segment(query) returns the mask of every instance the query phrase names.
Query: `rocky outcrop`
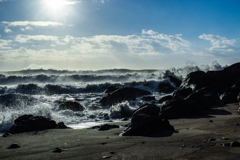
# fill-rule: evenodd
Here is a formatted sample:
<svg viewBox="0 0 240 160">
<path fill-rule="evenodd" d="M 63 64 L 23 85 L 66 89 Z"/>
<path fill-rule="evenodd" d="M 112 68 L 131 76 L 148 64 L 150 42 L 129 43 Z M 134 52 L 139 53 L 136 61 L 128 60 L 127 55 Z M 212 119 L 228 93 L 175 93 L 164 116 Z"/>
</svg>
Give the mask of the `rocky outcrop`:
<svg viewBox="0 0 240 160">
<path fill-rule="evenodd" d="M 80 103 L 72 101 L 67 101 L 63 103 L 59 106 L 60 111 L 61 110 L 66 110 L 66 109 L 74 111 L 83 111 L 85 109 Z"/>
<path fill-rule="evenodd" d="M 166 93 L 170 93 L 174 91 L 175 90 L 175 86 L 174 88 L 168 81 L 164 82 L 160 82 L 158 86 L 160 92 Z"/>
<path fill-rule="evenodd" d="M 129 101 L 136 100 L 136 97 L 152 94 L 148 91 L 136 88 L 130 87 L 124 87 L 126 88 L 121 88 L 116 90 L 113 92 L 108 94 L 100 100 L 100 103 L 103 105 L 111 105 L 119 103 L 125 101 Z"/>
<path fill-rule="evenodd" d="M 148 96 L 146 97 L 142 97 L 141 100 L 144 101 L 152 101 L 156 100 L 154 96 Z"/>
<path fill-rule="evenodd" d="M 64 128 L 68 128 L 63 124 L 65 123 L 61 122 L 58 124 L 56 124 L 56 122 L 48 118 L 47 118 L 40 116 L 26 115 L 24 115 L 19 117 L 14 121 L 14 125 L 10 128 L 9 133 L 14 134 L 14 133 L 18 133 L 34 131 L 40 131 L 48 129 Z"/>
</svg>

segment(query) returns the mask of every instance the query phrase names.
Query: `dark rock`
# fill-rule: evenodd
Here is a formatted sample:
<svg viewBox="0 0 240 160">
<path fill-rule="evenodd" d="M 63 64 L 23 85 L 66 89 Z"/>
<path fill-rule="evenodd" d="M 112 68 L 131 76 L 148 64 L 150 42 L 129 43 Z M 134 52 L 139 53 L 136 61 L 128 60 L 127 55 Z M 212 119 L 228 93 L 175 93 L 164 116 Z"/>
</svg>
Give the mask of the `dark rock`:
<svg viewBox="0 0 240 160">
<path fill-rule="evenodd" d="M 118 125 L 114 125 L 104 124 L 105 125 L 101 125 L 99 129 L 99 131 L 103 131 L 115 128 L 119 128 L 119 126 Z"/>
<path fill-rule="evenodd" d="M 155 100 L 155 97 L 153 96 L 150 96 L 146 97 L 142 97 L 141 100 L 144 101 L 151 101 Z"/>
<path fill-rule="evenodd" d="M 160 117 L 156 116 L 156 117 L 143 114 L 139 114 L 141 115 L 136 115 L 134 119 L 132 119 L 131 125 L 123 131 L 122 132 L 120 135 L 123 136 L 148 136 L 154 133 L 154 132 L 163 131 L 174 131 L 174 130 L 173 126 L 170 125 L 168 120 L 162 120 Z"/>
<path fill-rule="evenodd" d="M 113 86 L 109 86 L 111 87 L 108 87 L 104 93 L 111 93 L 121 88 L 122 87 Z"/>
<path fill-rule="evenodd" d="M 142 114 L 156 117 L 157 116 L 158 116 L 160 109 L 161 108 L 153 104 L 145 104 L 141 106 L 140 105 L 140 109 L 139 107 L 136 111 L 135 110 L 132 116 L 132 120 L 133 120 L 135 116 Z"/>
<path fill-rule="evenodd" d="M 217 139 L 211 138 L 209 138 L 208 141 L 215 141 Z"/>
<path fill-rule="evenodd" d="M 224 92 L 224 93 L 220 95 L 220 98 L 222 102 L 227 104 L 228 103 L 237 103 L 237 99 L 239 92 Z"/>
<path fill-rule="evenodd" d="M 34 131 L 39 131 L 49 129 L 53 129 L 58 128 L 58 126 L 55 121 L 51 120 L 51 119 L 40 116 L 26 115 L 22 115 L 24 116 L 21 116 L 14 121 L 15 123 L 10 129 L 9 133 L 13 133 L 11 134 L 18 133 Z"/>
<path fill-rule="evenodd" d="M 231 141 L 230 147 L 240 147 L 240 143 L 237 141 L 233 141 L 232 143 Z"/>
<path fill-rule="evenodd" d="M 182 82 L 183 81 L 178 78 L 170 75 L 166 77 L 169 78 L 170 82 L 171 82 L 177 87 L 179 87 L 181 84 Z"/>
<path fill-rule="evenodd" d="M 158 87 L 160 91 L 161 92 L 166 93 L 170 93 L 174 91 L 175 90 L 175 86 L 174 88 L 170 83 L 166 81 L 167 82 L 160 82 L 158 86 Z"/>
<path fill-rule="evenodd" d="M 100 103 L 104 105 L 111 105 L 116 104 L 121 102 L 126 101 L 136 100 L 136 97 L 138 97 L 151 94 L 151 93 L 145 90 L 140 89 L 131 87 L 124 87 L 126 88 L 121 88 L 113 92 L 108 94 L 100 100 Z"/>
<path fill-rule="evenodd" d="M 129 118 L 122 118 L 121 121 L 128 121 Z"/>
<path fill-rule="evenodd" d="M 63 122 L 59 122 L 57 125 L 57 128 L 62 129 L 63 129 L 70 128 L 66 126 Z"/>
<path fill-rule="evenodd" d="M 210 106 L 220 104 L 220 100 L 217 92 L 210 88 L 210 87 L 207 87 L 200 89 L 194 92 L 187 97 L 186 100 L 192 101 L 198 104 L 200 108 L 204 110 L 209 108 Z"/>
<path fill-rule="evenodd" d="M 5 133 L 4 132 L 3 137 L 7 137 L 11 135 L 10 133 Z"/>
<path fill-rule="evenodd" d="M 194 91 L 195 91 L 204 87 L 207 87 L 208 86 L 213 82 L 210 76 L 204 72 L 202 71 L 195 71 L 197 72 L 193 72 L 187 75 L 187 76 L 183 81 L 181 84 L 180 88 L 190 88 Z"/>
<path fill-rule="evenodd" d="M 155 105 L 151 104 L 146 104 L 141 107 L 134 112 L 132 117 L 131 122 L 127 127 L 120 135 L 125 136 L 147 136 L 157 131 L 174 131 L 174 128 L 170 125 L 168 120 L 162 120 L 158 115 L 160 108 Z"/>
<path fill-rule="evenodd" d="M 20 147 L 16 142 L 15 144 L 11 144 L 8 148 L 9 149 L 13 149 L 20 148 Z"/>
<path fill-rule="evenodd" d="M 65 110 L 68 109 L 74 111 L 83 111 L 85 109 L 80 103 L 71 101 L 67 101 L 65 102 L 59 106 L 60 111 L 61 110 Z"/>
<path fill-rule="evenodd" d="M 52 151 L 55 153 L 61 153 L 63 151 L 59 148 L 56 148 Z"/>
<path fill-rule="evenodd" d="M 166 104 L 162 105 L 160 111 L 159 116 L 163 119 L 168 119 L 183 118 L 191 116 L 202 115 L 203 115 L 203 113 L 202 111 L 196 103 L 186 100 L 177 99 L 173 99 Z"/>
<path fill-rule="evenodd" d="M 164 97 L 163 96 L 160 100 L 159 98 L 158 104 L 159 102 L 160 104 L 167 101 L 171 100 L 173 97 L 174 96 L 169 95 Z"/>
<path fill-rule="evenodd" d="M 183 99 L 187 97 L 192 93 L 192 89 L 190 88 L 180 88 L 173 93 L 173 98 L 176 99 Z"/>
</svg>

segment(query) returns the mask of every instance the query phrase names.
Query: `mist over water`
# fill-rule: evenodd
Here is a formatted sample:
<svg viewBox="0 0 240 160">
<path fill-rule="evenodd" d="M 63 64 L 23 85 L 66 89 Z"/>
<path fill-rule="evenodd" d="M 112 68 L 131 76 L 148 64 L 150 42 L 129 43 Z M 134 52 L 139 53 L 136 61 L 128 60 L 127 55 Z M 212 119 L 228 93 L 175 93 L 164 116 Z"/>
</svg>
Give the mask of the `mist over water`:
<svg viewBox="0 0 240 160">
<path fill-rule="evenodd" d="M 135 101 L 124 102 L 111 106 L 104 106 L 99 103 L 100 99 L 104 96 L 104 92 L 109 86 L 133 87 L 143 89 L 150 91 L 157 101 L 166 94 L 160 92 L 158 88 L 159 81 L 168 81 L 167 76 L 170 75 L 183 79 L 188 74 L 192 72 L 201 70 L 206 72 L 210 70 L 221 70 L 226 67 L 214 62 L 210 65 L 203 65 L 199 66 L 189 62 L 187 65 L 181 68 L 172 68 L 164 70 L 139 70 L 115 69 L 92 71 L 91 70 L 85 71 L 54 70 L 52 69 L 27 69 L 18 71 L 0 72 L 0 132 L 8 131 L 13 124 L 15 119 L 24 114 L 31 114 L 37 116 L 44 116 L 52 119 L 58 122 L 63 122 L 68 125 L 78 128 L 83 128 L 80 126 L 87 126 L 100 122 L 111 119 L 115 121 L 119 121 L 119 113 L 122 105 L 129 114 L 146 102 L 144 102 L 139 98 Z M 74 101 L 78 102 L 85 107 L 85 111 L 59 110 L 59 105 L 66 101 Z"/>
</svg>

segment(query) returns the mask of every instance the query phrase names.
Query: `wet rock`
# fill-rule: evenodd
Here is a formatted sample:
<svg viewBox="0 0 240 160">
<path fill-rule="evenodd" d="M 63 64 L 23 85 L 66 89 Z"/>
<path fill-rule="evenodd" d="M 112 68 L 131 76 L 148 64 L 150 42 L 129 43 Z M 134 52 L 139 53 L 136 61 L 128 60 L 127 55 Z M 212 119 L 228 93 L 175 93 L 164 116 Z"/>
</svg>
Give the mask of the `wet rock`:
<svg viewBox="0 0 240 160">
<path fill-rule="evenodd" d="M 16 142 L 15 144 L 11 144 L 8 148 L 9 149 L 13 149 L 20 148 L 20 147 Z"/>
<path fill-rule="evenodd" d="M 155 105 L 150 104 L 146 104 L 138 109 L 134 112 L 132 117 L 131 122 L 128 126 L 120 135 L 123 136 L 147 136 L 157 131 L 174 131 L 174 130 L 173 126 L 170 125 L 168 120 L 162 120 L 158 115 L 160 108 Z"/>
<path fill-rule="evenodd" d="M 192 89 L 190 88 L 180 88 L 173 93 L 173 98 L 176 99 L 183 99 L 187 97 L 192 93 Z"/>
<path fill-rule="evenodd" d="M 105 125 L 101 125 L 99 129 L 99 131 L 103 131 L 115 128 L 119 128 L 119 126 L 118 125 L 114 125 L 104 124 Z"/>
<path fill-rule="evenodd" d="M 174 88 L 169 82 L 160 82 L 158 86 L 158 87 L 160 91 L 161 92 L 166 93 L 170 93 L 174 91 L 175 90 L 175 86 Z"/>
<path fill-rule="evenodd" d="M 210 76 L 204 72 L 202 71 L 195 71 L 197 72 L 193 72 L 187 75 L 187 76 L 183 81 L 180 87 L 181 88 L 190 88 L 194 91 L 195 91 L 204 87 L 209 86 L 212 82 L 212 80 Z"/>
<path fill-rule="evenodd" d="M 239 92 L 224 92 L 224 93 L 220 95 L 220 98 L 222 102 L 226 104 L 231 103 L 237 103 L 237 99 Z"/>
<path fill-rule="evenodd" d="M 74 111 L 83 111 L 85 109 L 80 103 L 72 101 L 67 101 L 65 102 L 59 106 L 60 111 L 61 110 L 65 110 L 68 109 Z"/>
<path fill-rule="evenodd" d="M 215 141 L 217 139 L 211 138 L 209 138 L 208 141 Z"/>
<path fill-rule="evenodd" d="M 109 110 L 109 114 L 111 118 L 127 118 L 131 117 L 135 109 L 131 108 L 128 103 L 122 103 L 124 104 L 119 104 L 111 106 Z"/>
<path fill-rule="evenodd" d="M 170 75 L 166 77 L 171 81 L 169 82 L 171 82 L 177 87 L 179 87 L 181 84 L 182 82 L 183 81 L 178 78 Z"/>
<path fill-rule="evenodd" d="M 112 105 L 125 101 L 129 101 L 136 100 L 136 97 L 152 94 L 148 91 L 136 88 L 130 87 L 124 87 L 126 88 L 121 88 L 113 92 L 108 94 L 100 100 L 100 103 L 103 105 Z"/>
<path fill-rule="evenodd" d="M 160 100 L 159 98 L 158 104 L 159 102 L 160 104 L 167 101 L 171 100 L 173 97 L 174 96 L 169 95 L 164 97 L 163 96 Z"/>
<path fill-rule="evenodd" d="M 58 126 L 55 121 L 51 120 L 51 119 L 40 116 L 26 115 L 22 115 L 24 116 L 21 116 L 14 121 L 14 125 L 10 128 L 9 133 L 14 134 L 14 133 L 18 133 L 34 131 L 39 131 L 49 129 L 54 129 L 58 128 Z M 60 123 L 60 127 L 65 124 Z"/>
<path fill-rule="evenodd" d="M 10 133 L 5 133 L 4 132 L 3 137 L 7 137 L 11 135 Z"/>
<path fill-rule="evenodd" d="M 70 128 L 66 126 L 63 122 L 59 122 L 57 125 L 57 128 L 62 129 L 63 129 Z"/>
<path fill-rule="evenodd" d="M 155 97 L 153 96 L 150 96 L 146 97 L 142 97 L 141 100 L 144 101 L 151 101 L 155 100 Z"/>
</svg>

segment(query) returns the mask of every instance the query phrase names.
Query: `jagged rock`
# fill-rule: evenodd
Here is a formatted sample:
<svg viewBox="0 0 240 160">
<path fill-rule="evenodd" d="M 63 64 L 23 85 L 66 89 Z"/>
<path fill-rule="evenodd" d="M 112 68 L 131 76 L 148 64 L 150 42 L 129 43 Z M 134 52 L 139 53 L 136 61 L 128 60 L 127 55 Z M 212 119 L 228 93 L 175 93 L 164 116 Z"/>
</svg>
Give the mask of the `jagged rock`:
<svg viewBox="0 0 240 160">
<path fill-rule="evenodd" d="M 187 100 L 179 99 L 175 99 L 171 100 L 167 103 L 161 106 L 160 113 L 159 111 L 159 116 L 163 119 L 170 119 L 183 118 L 191 116 L 202 115 L 203 115 L 203 113 L 201 109 L 199 108 L 198 104 L 195 103 Z"/>
<path fill-rule="evenodd" d="M 14 122 L 15 124 L 10 128 L 9 133 L 14 134 L 14 133 L 18 133 L 34 131 L 39 131 L 49 129 L 54 129 L 59 128 L 55 121 L 51 120 L 51 119 L 40 116 L 26 115 L 25 115 L 18 117 Z M 60 128 L 65 124 L 60 123 Z"/>
<path fill-rule="evenodd" d="M 100 100 L 100 103 L 104 105 L 111 105 L 116 104 L 121 102 L 126 101 L 136 100 L 136 97 L 138 97 L 151 94 L 149 91 L 144 90 L 136 88 L 130 87 L 124 87 L 126 88 L 121 88 L 113 92 L 108 94 Z"/>
<path fill-rule="evenodd" d="M 68 109 L 74 111 L 83 111 L 85 109 L 80 103 L 72 101 L 67 101 L 65 102 L 59 106 L 60 111 L 61 110 L 65 110 Z"/>
<path fill-rule="evenodd" d="M 230 143 L 230 147 L 240 147 L 240 143 L 238 141 L 234 141 Z"/>
<path fill-rule="evenodd" d="M 160 91 L 161 92 L 166 93 L 170 93 L 174 91 L 175 90 L 175 86 L 174 88 L 169 82 L 160 82 L 158 86 L 158 87 Z"/>
<path fill-rule="evenodd" d="M 119 128 L 119 126 L 118 125 L 114 125 L 104 124 L 105 125 L 101 125 L 99 129 L 99 131 L 103 131 L 115 128 Z"/>
<path fill-rule="evenodd" d="M 169 95 L 164 97 L 163 97 L 160 99 L 159 99 L 158 103 L 160 104 L 167 101 L 171 100 L 173 97 L 174 96 Z"/>
<path fill-rule="evenodd" d="M 133 120 L 135 116 L 142 114 L 156 117 L 157 116 L 158 116 L 160 109 L 161 108 L 154 104 L 145 104 L 141 106 L 135 111 L 134 112 L 132 116 L 132 118 Z"/>
<path fill-rule="evenodd" d="M 144 101 L 151 101 L 156 100 L 154 96 L 149 96 L 147 97 L 142 97 L 141 100 Z"/>
</svg>

